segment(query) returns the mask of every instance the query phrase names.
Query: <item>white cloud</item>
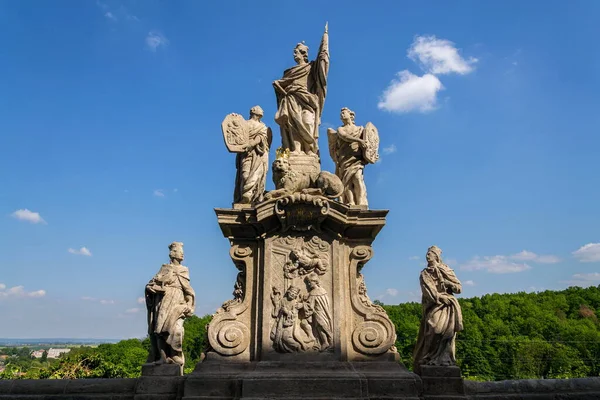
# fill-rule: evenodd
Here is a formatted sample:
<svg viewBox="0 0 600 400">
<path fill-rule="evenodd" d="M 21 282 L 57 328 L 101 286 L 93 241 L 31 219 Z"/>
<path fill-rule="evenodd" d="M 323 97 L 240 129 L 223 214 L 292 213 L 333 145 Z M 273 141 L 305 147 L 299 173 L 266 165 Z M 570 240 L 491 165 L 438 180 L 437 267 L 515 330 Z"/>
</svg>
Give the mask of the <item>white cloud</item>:
<svg viewBox="0 0 600 400">
<path fill-rule="evenodd" d="M 397 296 L 399 292 L 397 289 L 393 288 L 390 288 L 386 289 L 386 294 L 393 297 Z"/>
<path fill-rule="evenodd" d="M 125 312 L 130 314 L 135 313 L 137 313 L 141 310 L 138 308 L 129 308 L 131 309 L 127 309 Z"/>
<path fill-rule="evenodd" d="M 485 270 L 490 273 L 502 274 L 505 273 L 516 273 L 531 269 L 529 265 L 525 263 L 517 263 L 510 261 L 508 257 L 501 255 L 497 255 L 495 256 L 486 256 L 482 257 L 476 256 L 466 263 L 460 266 L 460 270 L 470 271 L 481 270 Z"/>
<path fill-rule="evenodd" d="M 600 272 L 594 272 L 592 273 L 579 273 L 572 275 L 571 280 L 563 281 L 560 282 L 568 284 L 572 286 L 576 286 L 585 287 L 600 284 Z"/>
<path fill-rule="evenodd" d="M 510 256 L 510 259 L 520 261 L 533 261 L 531 262 L 550 264 L 560 262 L 560 258 L 556 256 L 552 255 L 539 255 L 533 252 L 528 251 L 524 250 L 520 252 Z"/>
<path fill-rule="evenodd" d="M 85 247 L 80 247 L 82 248 L 78 249 L 69 248 L 67 251 L 72 254 L 87 256 L 92 256 L 92 254 L 90 250 Z"/>
<path fill-rule="evenodd" d="M 156 51 L 160 47 L 164 47 L 168 46 L 169 42 L 167 38 L 161 33 L 157 31 L 150 31 L 146 37 L 146 44 L 148 48 L 152 51 Z"/>
<path fill-rule="evenodd" d="M 30 211 L 31 210 L 25 209 L 19 209 L 12 213 L 11 216 L 19 220 L 27 221 L 34 224 L 43 223 L 45 224 L 46 222 L 40 215 L 39 213 Z"/>
<path fill-rule="evenodd" d="M 397 150 L 395 144 L 390 144 L 392 145 L 383 148 L 382 151 L 384 155 L 387 155 L 395 153 Z"/>
<path fill-rule="evenodd" d="M 418 260 L 422 257 L 416 256 L 411 256 L 410 255 L 409 260 Z"/>
<path fill-rule="evenodd" d="M 583 274 L 579 273 L 572 276 L 572 278 L 576 280 L 587 281 L 596 282 L 600 282 L 600 273 L 596 272 L 592 273 L 587 273 Z"/>
<path fill-rule="evenodd" d="M 473 66 L 478 60 L 472 57 L 465 59 L 460 55 L 458 50 L 454 45 L 454 43 L 445 39 L 438 39 L 433 35 L 428 36 L 417 36 L 408 51 L 408 57 L 412 60 L 420 64 L 425 71 L 432 74 L 440 74 L 457 73 L 462 75 L 470 73 L 474 70 Z"/>
<path fill-rule="evenodd" d="M 157 197 L 165 197 L 165 195 L 162 189 L 156 189 L 155 191 L 154 189 L 153 195 Z"/>
<path fill-rule="evenodd" d="M 472 280 L 468 280 L 463 282 L 463 285 L 468 286 L 475 286 L 475 282 Z"/>
<path fill-rule="evenodd" d="M 46 290 L 40 290 L 28 292 L 24 290 L 26 289 L 21 285 L 12 287 L 5 291 L 6 285 L 0 283 L 0 298 L 15 297 L 34 297 L 34 298 L 38 297 L 42 297 L 46 295 Z"/>
<path fill-rule="evenodd" d="M 87 296 L 83 296 L 82 298 L 81 296 L 81 300 L 88 301 L 96 301 L 96 298 L 91 297 Z"/>
<path fill-rule="evenodd" d="M 145 298 L 143 297 L 138 297 L 137 299 L 137 303 L 140 304 L 145 304 Z"/>
<path fill-rule="evenodd" d="M 581 262 L 596 262 L 600 261 L 600 243 L 590 243 L 580 247 L 577 251 L 572 252 L 573 256 Z"/>
<path fill-rule="evenodd" d="M 403 70 L 398 73 L 398 79 L 394 79 L 385 90 L 379 103 L 378 108 L 393 112 L 403 113 L 413 111 L 426 112 L 434 110 L 437 104 L 437 95 L 439 91 L 443 89 L 443 85 L 437 77 L 431 74 L 426 74 L 422 76 L 413 75 L 409 70 Z"/>
<path fill-rule="evenodd" d="M 106 305 L 110 305 L 115 304 L 115 301 L 114 300 L 110 300 L 102 299 L 101 301 L 100 299 L 100 304 Z"/>
<path fill-rule="evenodd" d="M 116 16 L 112 13 L 113 12 L 108 11 L 104 14 L 105 18 L 106 18 L 111 21 L 116 22 L 117 20 Z"/>
</svg>

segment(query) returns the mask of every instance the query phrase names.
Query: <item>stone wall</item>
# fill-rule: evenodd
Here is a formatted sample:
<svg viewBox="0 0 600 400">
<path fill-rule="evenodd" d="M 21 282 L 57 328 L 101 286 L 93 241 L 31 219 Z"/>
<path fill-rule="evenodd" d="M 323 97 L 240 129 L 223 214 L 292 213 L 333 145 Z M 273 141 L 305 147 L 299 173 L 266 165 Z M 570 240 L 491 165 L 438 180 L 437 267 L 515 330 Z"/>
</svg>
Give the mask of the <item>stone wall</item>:
<svg viewBox="0 0 600 400">
<path fill-rule="evenodd" d="M 183 383 L 187 377 L 144 377 L 136 379 L 97 379 L 63 380 L 0 380 L 0 400 L 47 400 L 51 399 L 72 400 L 178 400 L 183 398 Z M 484 400 L 584 400 L 600 399 L 600 378 L 581 378 L 577 379 L 517 380 L 491 382 L 481 382 L 465 381 L 465 398 L 471 400 L 479 399 Z M 444 395 L 430 396 L 424 393 L 422 399 L 447 399 Z M 390 393 L 389 399 L 403 398 L 401 393 L 396 397 Z M 310 388 L 306 388 L 306 398 L 310 398 Z"/>
<path fill-rule="evenodd" d="M 512 380 L 489 382 L 484 382 L 464 381 L 465 393 L 469 399 L 496 400 L 514 400 L 518 399 L 529 400 L 576 400 L 595 400 L 600 399 L 600 378 L 594 378 L 560 379 L 546 379 Z"/>
</svg>

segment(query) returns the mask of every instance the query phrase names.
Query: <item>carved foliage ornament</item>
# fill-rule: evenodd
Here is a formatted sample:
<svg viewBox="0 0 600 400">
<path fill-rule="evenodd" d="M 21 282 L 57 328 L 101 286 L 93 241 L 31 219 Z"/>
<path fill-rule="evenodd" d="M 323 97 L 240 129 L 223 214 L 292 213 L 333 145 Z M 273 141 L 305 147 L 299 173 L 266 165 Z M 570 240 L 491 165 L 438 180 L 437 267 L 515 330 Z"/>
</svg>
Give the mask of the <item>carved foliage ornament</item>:
<svg viewBox="0 0 600 400">
<path fill-rule="evenodd" d="M 360 271 L 364 265 L 372 257 L 373 253 L 372 249 L 367 246 L 359 246 L 354 248 L 350 255 L 351 263 L 351 271 L 356 271 L 358 277 L 351 284 L 352 295 L 351 299 L 353 308 L 363 318 L 356 325 L 352 333 L 352 342 L 356 351 L 368 355 L 380 355 L 392 349 L 396 338 L 395 327 L 383 309 L 371 303 L 366 294 L 366 286 L 364 286 L 364 280 Z"/>
<path fill-rule="evenodd" d="M 208 336 L 210 345 L 216 353 L 227 356 L 233 356 L 244 352 L 250 343 L 250 331 L 247 325 L 237 318 L 248 309 L 250 300 L 245 293 L 245 282 L 246 272 L 252 262 L 252 248 L 235 245 L 230 249 L 230 254 L 235 265 L 240 271 L 234 289 L 234 299 L 227 301 L 223 305 L 214 316 L 208 327 Z"/>
</svg>

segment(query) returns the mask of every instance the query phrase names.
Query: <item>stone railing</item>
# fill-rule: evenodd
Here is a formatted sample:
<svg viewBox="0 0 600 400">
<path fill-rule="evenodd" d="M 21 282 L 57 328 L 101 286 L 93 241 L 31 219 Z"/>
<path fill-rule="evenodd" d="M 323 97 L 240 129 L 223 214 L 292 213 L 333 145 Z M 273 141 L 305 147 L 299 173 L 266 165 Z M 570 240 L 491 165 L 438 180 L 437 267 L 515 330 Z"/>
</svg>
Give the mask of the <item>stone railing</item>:
<svg viewBox="0 0 600 400">
<path fill-rule="evenodd" d="M 183 389 L 186 376 L 182 377 L 143 377 L 135 379 L 90 379 L 68 380 L 0 380 L 0 400 L 47 400 L 51 399 L 72 400 L 156 400 L 160 399 L 173 400 L 185 399 Z M 585 400 L 600 399 L 600 377 L 593 378 L 531 380 L 514 380 L 491 382 L 464 381 L 465 396 L 450 396 L 454 398 L 491 400 L 563 400 L 570 399 Z M 446 399 L 451 398 L 440 394 L 421 393 L 420 399 Z M 406 398 L 400 393 L 396 395 L 390 393 L 389 399 L 399 399 Z M 207 388 L 206 396 L 192 398 L 215 398 L 210 395 L 210 389 Z M 306 398 L 310 398 L 310 387 L 306 387 Z"/>
</svg>

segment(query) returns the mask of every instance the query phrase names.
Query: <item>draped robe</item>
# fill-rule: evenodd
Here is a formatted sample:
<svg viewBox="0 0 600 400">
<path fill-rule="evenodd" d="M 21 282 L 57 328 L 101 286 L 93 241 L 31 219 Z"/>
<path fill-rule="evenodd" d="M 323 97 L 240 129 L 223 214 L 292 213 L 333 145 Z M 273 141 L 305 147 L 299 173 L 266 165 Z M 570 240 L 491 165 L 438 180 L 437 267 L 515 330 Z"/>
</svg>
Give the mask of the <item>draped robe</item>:
<svg viewBox="0 0 600 400">
<path fill-rule="evenodd" d="M 360 143 L 356 140 L 352 140 L 349 138 L 362 139 L 364 127 L 360 126 L 350 125 L 338 128 L 336 136 L 335 162 L 336 164 L 336 175 L 341 179 L 344 186 L 344 193 L 342 196 L 342 202 L 349 202 L 349 198 L 352 198 L 354 204 L 362 204 L 366 202 L 366 189 L 364 195 L 364 199 L 358 198 L 359 197 L 354 185 L 353 179 L 359 172 L 360 174 L 357 178 L 361 180 L 364 186 L 364 179 L 362 176 L 362 172 L 366 163 Z M 351 196 L 346 192 L 351 191 Z M 344 135 L 340 134 L 342 130 Z M 343 137 L 348 136 L 348 138 Z"/>
<path fill-rule="evenodd" d="M 324 288 L 316 287 L 309 292 L 304 308 L 307 317 L 312 317 L 312 326 L 314 335 L 319 341 L 321 346 L 321 334 L 325 334 L 328 338 L 330 347 L 333 336 L 332 316 L 329 298 Z"/>
<path fill-rule="evenodd" d="M 263 122 L 248 120 L 249 138 L 250 142 L 258 140 L 258 144 L 246 152 L 237 154 L 236 159 L 237 174 L 234 195 L 234 203 L 238 203 L 242 202 L 242 198 L 246 197 L 250 202 L 262 200 L 263 194 L 265 190 L 266 180 L 266 176 L 268 168 L 268 155 L 269 151 L 268 134 L 268 129 Z"/>
<path fill-rule="evenodd" d="M 171 264 L 163 264 L 160 270 L 146 286 L 145 292 L 148 315 L 148 332 L 150 336 L 159 335 L 165 338 L 165 342 L 176 352 L 181 352 L 184 332 L 183 327 L 183 321 L 185 317 L 184 311 L 187 306 L 186 297 L 191 297 L 191 307 L 193 310 L 195 303 L 195 294 L 190 284 L 189 271 L 186 266 Z M 153 361 L 157 360 L 160 356 L 157 349 L 153 349 Z"/>
<path fill-rule="evenodd" d="M 327 90 L 327 78 L 329 66 L 328 34 L 324 33 L 317 58 L 311 62 L 297 65 L 284 71 L 283 78 L 274 82 L 285 91 L 286 95 L 275 89 L 278 107 L 274 120 L 280 125 L 282 138 L 282 146 L 294 152 L 318 153 L 318 130 Z M 301 145 L 297 149 L 297 143 Z"/>
<path fill-rule="evenodd" d="M 420 275 L 420 280 L 422 295 L 423 315 L 421 321 L 417 343 L 413 355 L 415 372 L 420 373 L 420 365 L 455 365 L 455 341 L 456 333 L 463 330 L 462 314 L 460 306 L 456 298 L 452 296 L 449 297 L 449 304 L 445 304 L 440 300 L 441 294 L 461 293 L 461 284 L 453 270 L 441 263 L 434 266 L 423 269 Z"/>
</svg>

